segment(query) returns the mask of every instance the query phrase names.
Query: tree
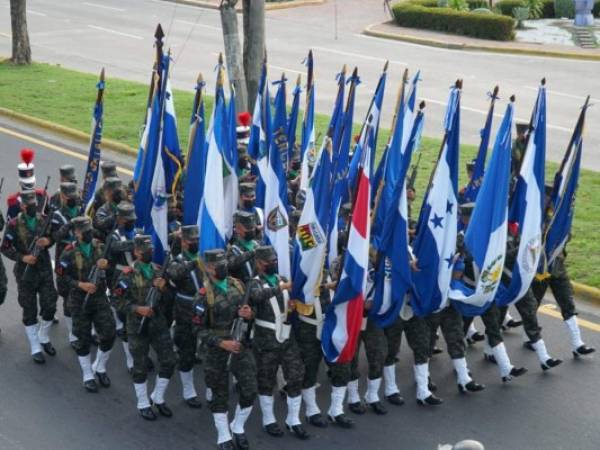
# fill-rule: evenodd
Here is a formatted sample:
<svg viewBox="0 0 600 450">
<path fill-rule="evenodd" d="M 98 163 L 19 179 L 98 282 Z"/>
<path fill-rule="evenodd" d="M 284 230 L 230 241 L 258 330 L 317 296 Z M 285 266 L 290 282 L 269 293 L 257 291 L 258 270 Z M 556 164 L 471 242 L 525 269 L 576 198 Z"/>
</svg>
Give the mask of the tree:
<svg viewBox="0 0 600 450">
<path fill-rule="evenodd" d="M 235 6 L 239 0 L 221 0 L 220 8 L 220 13 L 223 32 L 224 44 L 228 75 L 236 93 L 236 110 L 240 112 L 248 111 L 248 95 L 242 57 L 242 53 L 239 38 L 238 26 Z"/>
<path fill-rule="evenodd" d="M 26 12 L 26 0 L 10 0 L 11 27 L 12 29 L 12 54 L 11 61 L 15 64 L 23 65 L 31 63 L 31 51 L 29 38 L 28 34 Z"/>
<path fill-rule="evenodd" d="M 265 42 L 265 0 L 243 0 L 244 49 L 244 66 L 248 96 L 248 101 L 249 111 L 253 110 L 257 94 L 262 68 L 266 53 Z"/>
</svg>

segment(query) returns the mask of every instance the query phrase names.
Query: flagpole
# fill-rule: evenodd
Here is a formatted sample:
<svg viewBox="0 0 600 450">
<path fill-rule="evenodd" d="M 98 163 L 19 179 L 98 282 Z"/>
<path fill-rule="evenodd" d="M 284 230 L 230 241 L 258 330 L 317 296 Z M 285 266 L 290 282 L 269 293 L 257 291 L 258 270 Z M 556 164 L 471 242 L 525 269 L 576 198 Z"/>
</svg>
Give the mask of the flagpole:
<svg viewBox="0 0 600 450">
<path fill-rule="evenodd" d="M 199 111 L 201 106 L 203 102 L 203 93 L 202 93 L 204 82 L 202 73 L 199 73 L 197 78 L 196 91 L 194 101 L 194 105 L 192 113 L 193 120 L 191 125 L 186 156 L 186 172 L 187 168 L 194 144 L 195 135 L 199 123 L 198 118 Z"/>
</svg>

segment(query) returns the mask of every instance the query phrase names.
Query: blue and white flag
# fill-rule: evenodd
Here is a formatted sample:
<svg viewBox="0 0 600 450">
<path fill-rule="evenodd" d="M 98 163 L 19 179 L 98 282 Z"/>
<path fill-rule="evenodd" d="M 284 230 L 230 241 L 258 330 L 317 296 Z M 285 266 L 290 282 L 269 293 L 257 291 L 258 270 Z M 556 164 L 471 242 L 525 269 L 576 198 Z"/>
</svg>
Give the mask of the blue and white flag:
<svg viewBox="0 0 600 450">
<path fill-rule="evenodd" d="M 291 277 L 290 260 L 289 227 L 287 195 L 287 181 L 285 171 L 281 159 L 281 155 L 287 153 L 287 140 L 284 135 L 286 126 L 285 78 L 281 78 L 275 98 L 275 107 L 274 134 L 272 138 L 268 156 L 267 174 L 265 180 L 265 198 L 264 209 L 265 217 L 264 230 L 266 241 L 275 248 L 278 259 L 278 273 L 288 279 Z"/>
<path fill-rule="evenodd" d="M 492 157 L 484 176 L 478 195 L 477 201 L 465 234 L 464 244 L 466 249 L 473 259 L 475 277 L 474 284 L 475 290 L 458 289 L 453 285 L 449 295 L 453 304 L 462 315 L 471 317 L 483 314 L 492 303 L 499 287 L 506 255 L 508 206 L 508 199 L 510 179 L 512 136 L 511 136 L 514 112 L 514 107 L 512 100 L 507 107 L 504 117 L 497 134 Z"/>
<path fill-rule="evenodd" d="M 447 306 L 449 290 L 456 249 L 457 227 L 457 201 L 460 121 L 460 99 L 461 91 L 458 83 L 451 90 L 444 123 L 445 134 L 440 157 L 435 167 L 432 179 L 421 209 L 417 231 L 412 250 L 417 260 L 419 271 L 413 273 L 415 293 L 411 305 L 416 315 L 423 316 L 430 314 Z"/>
<path fill-rule="evenodd" d="M 288 147 L 287 157 L 283 163 L 286 168 L 286 172 L 290 170 L 291 161 L 294 155 L 297 136 L 297 129 L 300 105 L 300 95 L 302 91 L 301 86 L 301 77 L 299 74 L 297 81 L 296 86 L 293 92 L 293 97 L 292 104 L 288 121 L 287 131 Z"/>
<path fill-rule="evenodd" d="M 165 180 L 167 188 L 167 192 L 175 196 L 177 187 L 182 171 L 181 163 L 182 159 L 177 129 L 177 122 L 174 101 L 169 79 L 167 80 L 165 96 L 165 102 L 163 122 L 163 159 L 165 170 Z"/>
<path fill-rule="evenodd" d="M 192 114 L 187 155 L 186 168 L 186 173 L 184 185 L 183 206 L 183 225 L 193 225 L 197 224 L 200 205 L 203 194 L 205 169 L 206 152 L 205 117 L 203 91 L 205 84 L 203 80 L 199 77 L 196 86 L 196 92 Z"/>
<path fill-rule="evenodd" d="M 509 206 L 509 222 L 514 223 L 518 226 L 519 244 L 516 259 L 512 268 L 509 285 L 501 284 L 497 292 L 496 301 L 499 306 L 505 306 L 520 300 L 528 290 L 535 276 L 543 249 L 542 234 L 543 218 L 545 162 L 546 150 L 546 90 L 543 83 L 539 89 L 527 146 L 522 161 L 515 188 Z"/>
<path fill-rule="evenodd" d="M 220 63 L 218 70 L 216 92 L 211 120 L 207 134 L 207 147 L 206 166 L 204 182 L 203 196 L 198 217 L 198 223 L 200 231 L 200 251 L 203 255 L 206 250 L 217 249 L 224 249 L 226 244 L 225 203 L 224 171 L 225 167 L 223 152 L 227 138 L 226 113 L 226 107 L 223 89 L 224 69 Z"/>
<path fill-rule="evenodd" d="M 319 299 L 327 246 L 327 235 L 329 224 L 329 212 L 331 205 L 331 179 L 332 163 L 331 159 L 332 147 L 332 139 L 326 135 L 307 190 L 305 202 L 298 224 L 294 244 L 292 267 L 292 298 L 307 304 L 312 304 Z"/>
<path fill-rule="evenodd" d="M 545 250 L 547 267 L 551 267 L 556 257 L 561 254 L 569 240 L 574 213 L 574 208 L 579 178 L 582 153 L 583 149 L 583 137 L 585 125 L 585 118 L 589 102 L 589 96 L 581 112 L 568 148 L 560 168 L 555 175 L 552 195 L 547 210 L 548 220 L 545 239 Z"/>
<path fill-rule="evenodd" d="M 224 187 L 224 208 L 225 231 L 226 243 L 230 240 L 233 234 L 234 222 L 234 214 L 238 207 L 239 197 L 239 182 L 237 170 L 238 159 L 237 136 L 237 116 L 235 104 L 235 91 L 231 89 L 229 103 L 224 121 L 226 130 L 224 138 L 223 157 L 224 169 L 223 167 Z"/>
<path fill-rule="evenodd" d="M 300 150 L 301 162 L 301 170 L 299 187 L 300 191 L 307 190 L 309 182 L 310 171 L 309 167 L 316 162 L 317 157 L 316 152 L 315 119 L 315 96 L 314 73 L 314 64 L 312 50 L 311 50 L 306 61 L 307 71 L 306 104 L 304 112 L 302 127 L 302 138 Z"/>
<path fill-rule="evenodd" d="M 101 150 L 100 146 L 102 138 L 103 120 L 103 94 L 105 86 L 104 75 L 104 69 L 102 69 L 99 81 L 96 86 L 98 91 L 96 103 L 95 104 L 92 118 L 91 137 L 87 167 L 83 183 L 82 196 L 82 203 L 81 214 L 88 213 L 93 205 L 96 189 L 101 156 Z"/>
</svg>

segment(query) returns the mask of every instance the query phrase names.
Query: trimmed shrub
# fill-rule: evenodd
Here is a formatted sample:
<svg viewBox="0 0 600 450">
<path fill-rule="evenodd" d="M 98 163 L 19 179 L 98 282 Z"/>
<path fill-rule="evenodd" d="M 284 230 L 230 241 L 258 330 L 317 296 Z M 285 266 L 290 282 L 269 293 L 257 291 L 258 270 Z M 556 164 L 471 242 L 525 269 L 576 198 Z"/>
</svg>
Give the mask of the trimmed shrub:
<svg viewBox="0 0 600 450">
<path fill-rule="evenodd" d="M 564 17 L 569 18 L 574 18 L 575 13 L 574 8 L 574 4 L 573 0 L 554 0 L 555 17 L 560 18 Z"/>
<path fill-rule="evenodd" d="M 525 0 L 502 0 L 494 4 L 495 8 L 501 15 L 513 17 L 513 9 L 520 7 L 527 7 Z"/>
<path fill-rule="evenodd" d="M 490 5 L 488 1 L 484 0 L 467 0 L 468 5 L 470 10 L 480 9 L 484 8 L 485 9 L 489 9 Z"/>
<path fill-rule="evenodd" d="M 513 19 L 496 14 L 489 15 L 458 11 L 447 8 L 427 8 L 419 5 L 408 3 L 394 5 L 393 10 L 396 23 L 401 26 L 432 30 L 493 40 L 507 41 L 514 39 L 514 23 Z"/>
<path fill-rule="evenodd" d="M 493 13 L 490 9 L 484 8 L 478 8 L 471 11 L 471 12 L 475 14 L 493 14 Z"/>
</svg>

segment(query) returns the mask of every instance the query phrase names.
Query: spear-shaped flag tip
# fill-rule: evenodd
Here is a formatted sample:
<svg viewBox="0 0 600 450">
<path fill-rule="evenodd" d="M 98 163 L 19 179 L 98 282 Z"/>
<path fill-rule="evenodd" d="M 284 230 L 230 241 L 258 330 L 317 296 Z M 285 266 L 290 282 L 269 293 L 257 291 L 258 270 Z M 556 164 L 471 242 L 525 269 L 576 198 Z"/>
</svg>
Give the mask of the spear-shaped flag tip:
<svg viewBox="0 0 600 450">
<path fill-rule="evenodd" d="M 155 35 L 156 40 L 161 40 L 163 39 L 165 35 L 161 25 L 162 24 L 158 23 L 154 37 Z"/>
<path fill-rule="evenodd" d="M 224 61 L 223 53 L 221 53 L 223 52 L 219 53 L 218 60 L 218 64 L 222 65 Z"/>
<path fill-rule="evenodd" d="M 499 86 L 497 84 L 494 88 L 493 93 L 493 97 L 496 98 L 498 97 L 499 90 Z"/>
<path fill-rule="evenodd" d="M 203 76 L 201 72 L 198 75 L 197 80 L 197 84 L 201 84 L 203 81 Z"/>
<path fill-rule="evenodd" d="M 541 83 L 542 86 L 545 86 L 546 84 L 546 78 L 544 78 L 546 77 L 542 78 Z"/>
<path fill-rule="evenodd" d="M 515 102 L 516 98 L 517 97 L 513 94 L 512 96 L 511 94 L 510 100 L 511 102 Z"/>
<path fill-rule="evenodd" d="M 296 86 L 299 86 L 297 87 L 301 86 L 301 74 L 298 74 L 297 80 L 296 82 Z"/>
<path fill-rule="evenodd" d="M 422 100 L 419 105 L 419 109 L 422 110 L 425 108 L 426 104 L 427 103 L 423 100 Z"/>
<path fill-rule="evenodd" d="M 389 66 L 389 60 L 386 60 L 386 61 L 383 68 L 383 72 L 387 72 L 387 70 Z"/>
<path fill-rule="evenodd" d="M 105 69 L 104 66 L 101 70 L 100 75 L 100 80 L 101 82 L 105 81 Z"/>
</svg>

